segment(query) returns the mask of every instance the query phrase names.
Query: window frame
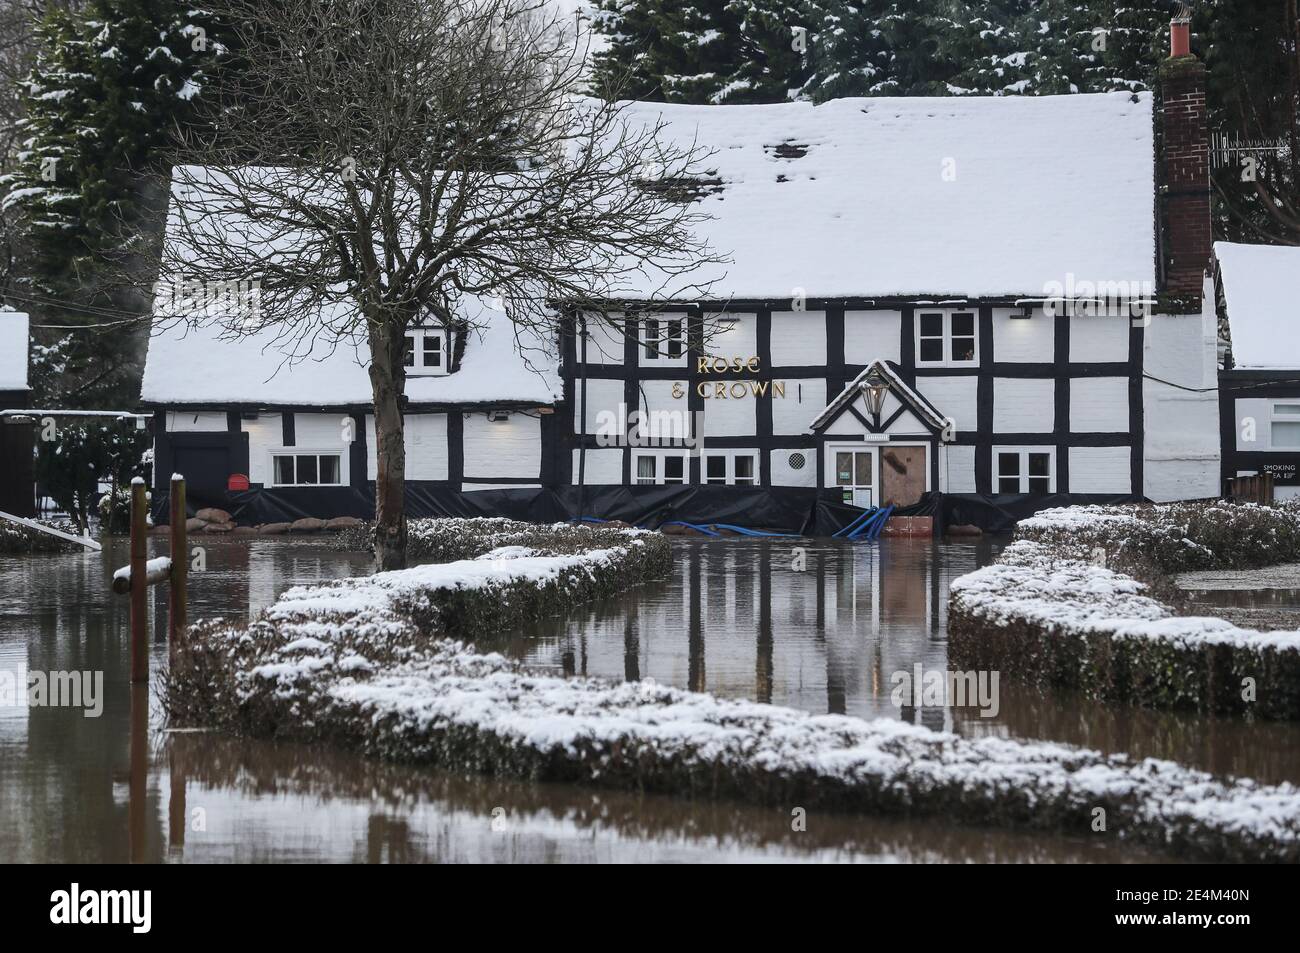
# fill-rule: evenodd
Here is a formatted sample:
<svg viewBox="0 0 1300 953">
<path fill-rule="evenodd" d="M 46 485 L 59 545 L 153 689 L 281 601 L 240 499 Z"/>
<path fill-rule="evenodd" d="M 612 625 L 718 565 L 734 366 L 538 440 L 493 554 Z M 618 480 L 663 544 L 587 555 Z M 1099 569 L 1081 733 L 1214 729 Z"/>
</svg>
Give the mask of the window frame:
<svg viewBox="0 0 1300 953">
<path fill-rule="evenodd" d="M 1004 475 L 1001 466 L 1001 454 L 1013 454 L 1017 456 L 1018 470 L 1014 477 L 1018 482 L 1019 488 L 1013 492 L 1017 495 L 1035 496 L 1056 494 L 1057 490 L 1057 469 L 1055 453 L 1056 447 L 1047 445 L 1024 445 L 1020 446 L 993 446 L 992 451 L 992 473 L 993 493 L 1011 495 L 1012 491 L 1002 490 L 1001 483 L 1003 479 L 1012 479 L 1012 474 Z M 1041 480 L 1041 476 L 1031 476 L 1029 472 L 1029 457 L 1032 454 L 1046 455 L 1048 463 L 1048 488 L 1046 493 L 1030 492 L 1030 479 Z"/>
<path fill-rule="evenodd" d="M 1280 423 L 1287 423 L 1300 424 L 1300 397 L 1290 399 L 1282 398 L 1272 400 L 1270 407 L 1269 434 L 1269 449 L 1287 452 L 1300 451 L 1300 438 L 1295 443 L 1279 445 L 1274 437 L 1274 427 Z M 1280 407 L 1295 407 L 1295 413 L 1279 413 Z"/>
<path fill-rule="evenodd" d="M 722 486 L 720 485 L 755 487 L 759 485 L 758 451 L 740 449 L 724 451 L 704 451 L 700 477 L 702 485 Z M 724 461 L 724 474 L 722 480 L 710 479 L 708 475 L 708 462 L 712 459 L 720 459 Z M 750 459 L 751 475 L 740 482 L 736 472 L 736 461 L 740 458 Z"/>
<path fill-rule="evenodd" d="M 638 449 L 632 452 L 630 471 L 630 485 L 690 485 L 690 450 L 671 451 Z M 670 457 L 680 458 L 682 462 L 682 477 L 680 481 L 675 479 L 667 480 L 665 473 L 665 467 L 661 461 Z M 655 477 L 651 480 L 645 480 L 639 476 L 639 461 L 643 458 L 655 459 Z"/>
<path fill-rule="evenodd" d="M 271 481 L 268 485 L 272 487 L 297 488 L 328 487 L 341 487 L 349 485 L 349 475 L 346 470 L 346 454 L 340 450 L 328 450 L 294 447 L 286 447 L 270 450 L 270 473 Z M 277 464 L 277 459 L 286 457 L 294 458 L 294 477 L 296 482 L 298 475 L 297 457 L 315 457 L 318 478 L 321 472 L 320 461 L 322 457 L 337 457 L 338 482 L 327 483 L 319 481 L 312 483 L 293 482 L 289 483 L 280 482 Z"/>
<path fill-rule="evenodd" d="M 685 315 L 670 312 L 661 314 L 645 315 L 637 317 L 637 341 L 639 362 L 654 362 L 654 366 L 684 366 L 687 358 L 687 319 Z M 654 326 L 654 335 L 649 334 L 650 326 Z M 679 353 L 671 354 L 674 345 Z"/>
<path fill-rule="evenodd" d="M 447 376 L 450 372 L 450 334 L 446 328 L 436 327 L 411 327 L 405 333 L 405 338 L 413 339 L 412 352 L 403 352 L 413 354 L 413 364 L 405 365 L 406 375 L 411 376 Z M 441 356 L 441 363 L 436 368 L 423 363 L 427 352 L 425 341 L 429 338 L 436 338 L 441 342 L 438 352 Z"/>
<path fill-rule="evenodd" d="M 914 312 L 914 332 L 915 366 L 932 368 L 941 367 L 973 368 L 979 366 L 981 342 L 979 312 L 977 308 L 917 308 Z M 969 360 L 958 360 L 953 357 L 952 317 L 968 314 L 972 317 L 973 357 Z M 942 332 L 940 337 L 922 334 L 922 317 L 931 315 L 942 315 Z M 941 341 L 943 358 L 936 361 L 922 359 L 922 340 L 931 341 L 937 339 Z"/>
</svg>

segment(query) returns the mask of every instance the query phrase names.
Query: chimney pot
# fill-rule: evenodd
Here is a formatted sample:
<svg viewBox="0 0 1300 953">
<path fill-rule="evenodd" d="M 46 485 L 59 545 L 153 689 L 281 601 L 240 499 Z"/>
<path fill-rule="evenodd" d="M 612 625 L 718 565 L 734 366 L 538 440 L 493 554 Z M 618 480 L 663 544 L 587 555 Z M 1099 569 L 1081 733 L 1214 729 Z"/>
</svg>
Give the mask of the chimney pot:
<svg viewBox="0 0 1300 953">
<path fill-rule="evenodd" d="M 1190 24 L 1187 20 L 1173 19 L 1171 23 L 1171 57 L 1178 57 L 1190 55 Z"/>
</svg>

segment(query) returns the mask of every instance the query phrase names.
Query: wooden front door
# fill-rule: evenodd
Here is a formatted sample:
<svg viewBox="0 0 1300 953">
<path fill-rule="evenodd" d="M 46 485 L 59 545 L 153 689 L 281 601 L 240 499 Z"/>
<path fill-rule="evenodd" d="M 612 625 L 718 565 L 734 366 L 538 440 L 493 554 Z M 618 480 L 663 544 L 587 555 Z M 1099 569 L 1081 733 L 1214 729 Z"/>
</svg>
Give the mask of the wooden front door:
<svg viewBox="0 0 1300 953">
<path fill-rule="evenodd" d="M 880 497 L 882 506 L 891 505 L 902 507 L 913 505 L 919 501 L 926 489 L 926 448 L 922 446 L 889 446 L 881 448 L 880 461 Z"/>
</svg>

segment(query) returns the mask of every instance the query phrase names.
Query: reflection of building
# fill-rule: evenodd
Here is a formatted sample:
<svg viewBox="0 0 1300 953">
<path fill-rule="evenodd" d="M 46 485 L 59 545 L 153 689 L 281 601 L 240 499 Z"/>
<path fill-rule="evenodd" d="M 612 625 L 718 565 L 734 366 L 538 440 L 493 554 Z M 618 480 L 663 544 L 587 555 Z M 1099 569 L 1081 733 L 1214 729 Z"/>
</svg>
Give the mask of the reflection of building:
<svg viewBox="0 0 1300 953">
<path fill-rule="evenodd" d="M 834 543 L 807 546 L 805 568 L 796 570 L 790 546 L 784 543 L 681 544 L 677 571 L 665 583 L 646 586 L 600 606 L 575 612 L 564 621 L 541 625 L 532 637 L 509 647 L 530 664 L 614 679 L 651 679 L 695 690 L 824 712 L 897 717 L 900 711 L 891 702 L 891 675 L 921 663 L 927 668 L 945 668 L 946 587 L 948 579 L 976 568 L 976 547 L 936 546 L 930 541 L 895 540 L 883 547 Z"/>
<path fill-rule="evenodd" d="M 1197 498 L 1217 492 L 1215 373 L 1198 359 L 1215 338 L 1200 301 L 1210 248 L 1204 69 L 1185 54 L 1164 63 L 1161 112 L 1150 94 L 860 99 L 753 106 L 629 105 L 629 121 L 663 125 L 664 135 L 714 150 L 693 203 L 707 218 L 698 234 L 732 263 L 688 276 L 695 289 L 651 305 L 664 277 L 654 275 L 600 312 L 568 310 L 559 340 L 536 343 L 530 374 L 503 314 L 475 302 L 463 318 L 487 329 L 482 336 L 430 323 L 410 330 L 407 428 L 411 511 L 418 513 L 493 513 L 540 518 L 591 514 L 640 522 L 664 517 L 799 529 L 812 523 L 821 503 L 908 505 L 940 493 L 950 518 L 1000 526 L 1051 501 Z M 268 336 L 227 342 L 218 331 L 169 329 L 153 338 L 142 397 L 156 409 L 157 473 L 186 472 L 195 498 L 228 505 L 241 519 L 370 514 L 375 470 L 365 351 L 322 345 L 293 367 Z M 873 367 L 886 382 L 878 406 L 868 385 Z M 1157 121 L 1163 155 L 1154 163 Z"/>
</svg>

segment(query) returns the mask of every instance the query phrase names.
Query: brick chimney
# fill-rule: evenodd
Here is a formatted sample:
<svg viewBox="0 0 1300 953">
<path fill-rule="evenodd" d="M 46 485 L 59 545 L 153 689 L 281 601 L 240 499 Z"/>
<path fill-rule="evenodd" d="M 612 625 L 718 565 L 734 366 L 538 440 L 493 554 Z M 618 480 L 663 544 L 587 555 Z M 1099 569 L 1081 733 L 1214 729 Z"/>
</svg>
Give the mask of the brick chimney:
<svg viewBox="0 0 1300 953">
<path fill-rule="evenodd" d="M 1212 255 L 1205 65 L 1190 52 L 1190 15 L 1185 7 L 1171 22 L 1171 56 L 1160 65 L 1163 147 L 1164 294 L 1179 299 L 1200 299 L 1203 289 L 1203 275 Z"/>
</svg>

